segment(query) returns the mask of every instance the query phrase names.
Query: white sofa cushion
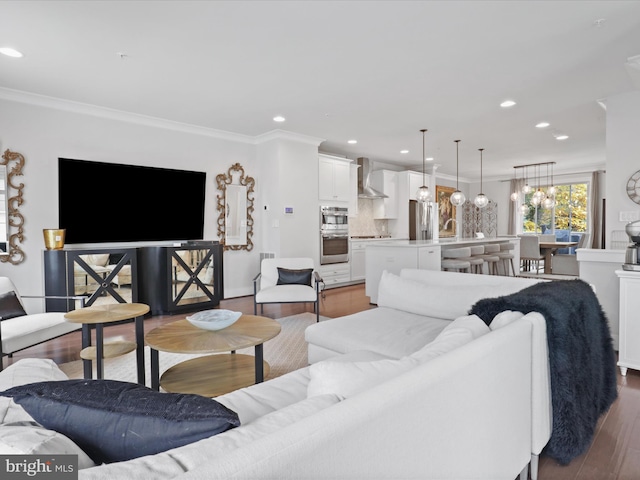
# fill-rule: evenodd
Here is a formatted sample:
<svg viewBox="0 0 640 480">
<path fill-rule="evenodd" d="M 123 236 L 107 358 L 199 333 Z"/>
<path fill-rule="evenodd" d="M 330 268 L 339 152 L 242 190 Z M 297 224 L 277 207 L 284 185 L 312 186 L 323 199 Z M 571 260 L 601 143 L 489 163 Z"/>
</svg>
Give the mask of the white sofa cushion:
<svg viewBox="0 0 640 480">
<path fill-rule="evenodd" d="M 33 423 L 23 424 L 8 424 L 0 425 L 0 454 L 20 454 L 29 455 L 70 454 L 77 455 L 78 459 L 78 468 L 83 469 L 91 467 L 95 465 L 85 452 L 66 436 Z"/>
<path fill-rule="evenodd" d="M 431 342 L 419 350 L 413 353 L 410 357 L 423 363 L 472 341 L 472 340 L 490 332 L 489 327 L 480 318 L 474 315 L 460 317 L 453 321 Z"/>
<path fill-rule="evenodd" d="M 425 362 L 465 344 L 491 331 L 489 327 L 476 315 L 460 317 L 449 323 L 434 340 L 409 356 L 398 359 L 383 359 L 383 360 L 351 362 L 327 360 L 314 364 L 309 368 L 310 378 L 307 395 L 310 396 L 334 393 L 343 398 L 347 398 L 399 375 Z"/>
<path fill-rule="evenodd" d="M 310 379 L 309 368 L 306 367 L 269 380 L 269 381 L 247 387 L 216 397 L 216 401 L 237 413 L 243 426 L 273 412 L 284 408 L 307 398 L 307 387 Z M 377 353 L 364 350 L 352 352 L 334 357 L 335 361 L 349 362 L 358 361 L 371 361 L 389 358 Z"/>
<path fill-rule="evenodd" d="M 418 364 L 418 360 L 408 357 L 400 359 L 386 359 L 367 362 L 340 362 L 328 360 L 317 363 L 310 367 L 310 380 L 307 395 L 311 397 L 333 393 L 342 398 L 348 398 L 399 375 L 413 368 Z"/>
<path fill-rule="evenodd" d="M 0 372 L 0 391 L 6 390 L 12 387 L 41 381 L 64 380 L 69 379 L 52 360 L 44 359 L 26 358 L 18 361 Z M 24 422 L 32 422 L 33 418 L 19 405 L 14 402 L 12 398 L 8 397 L 0 397 L 0 425 L 4 424 Z"/>
<path fill-rule="evenodd" d="M 378 305 L 436 318 L 452 320 L 467 314 L 470 309 L 478 300 L 496 295 L 496 288 L 479 283 L 472 286 L 459 286 L 453 281 L 448 281 L 448 277 L 440 277 L 439 281 L 431 283 L 403 277 L 384 271 L 380 280 L 378 296 Z"/>
<path fill-rule="evenodd" d="M 523 312 L 507 310 L 502 312 L 501 312 L 494 317 L 489 326 L 490 330 L 495 330 L 501 328 L 522 317 L 523 317 Z"/>
<path fill-rule="evenodd" d="M 169 479 L 203 465 L 215 458 L 221 457 L 258 439 L 277 431 L 338 403 L 340 399 L 335 395 L 323 395 L 307 399 L 307 398 L 257 419 L 249 424 L 197 442 L 151 456 L 142 457 L 125 462 L 113 463 L 84 471 L 82 476 L 83 480 L 92 479 L 99 479 L 110 480 L 114 479 L 145 480 L 152 478 L 156 480 Z"/>
<path fill-rule="evenodd" d="M 426 289 L 424 284 L 410 279 L 404 278 L 384 270 L 380 279 L 377 303 L 379 307 L 385 307 L 431 317 L 452 320 L 468 312 L 458 299 L 458 295 L 453 293 L 451 287 L 430 286 Z"/>
<path fill-rule="evenodd" d="M 25 358 L 17 361 L 0 372 L 0 392 L 12 387 L 41 381 L 64 380 L 68 380 L 67 376 L 51 359 Z"/>
<path fill-rule="evenodd" d="M 425 316 L 385 307 L 379 307 L 350 315 L 328 320 L 311 325 L 305 331 L 305 340 L 310 344 L 320 346 L 337 354 L 360 350 L 371 350 L 389 357 L 398 358 L 409 355 L 434 339 L 450 321 Z"/>
</svg>

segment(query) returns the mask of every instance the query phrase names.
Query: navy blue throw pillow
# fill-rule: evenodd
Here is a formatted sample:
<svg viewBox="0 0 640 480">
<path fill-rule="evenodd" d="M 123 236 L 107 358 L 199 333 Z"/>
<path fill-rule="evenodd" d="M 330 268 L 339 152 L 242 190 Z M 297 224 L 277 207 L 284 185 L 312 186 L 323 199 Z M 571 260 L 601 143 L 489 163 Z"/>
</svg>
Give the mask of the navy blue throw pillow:
<svg viewBox="0 0 640 480">
<path fill-rule="evenodd" d="M 0 294 L 0 321 L 8 319 L 26 315 L 26 313 L 15 292 L 13 291 L 10 291 Z"/>
<path fill-rule="evenodd" d="M 278 267 L 278 278 L 277 285 L 294 284 L 298 284 L 311 286 L 311 280 L 313 269 L 309 268 L 309 269 L 294 270 Z"/>
<path fill-rule="evenodd" d="M 88 454 L 96 464 L 116 462 L 154 454 L 194 442 L 217 434 L 240 425 L 238 415 L 214 400 L 199 395 L 162 393 L 137 384 L 110 380 L 68 380 L 40 382 L 14 387 L 0 393 L 0 396 L 11 397 L 19 404 L 39 423 L 46 428 L 66 435 Z"/>
</svg>

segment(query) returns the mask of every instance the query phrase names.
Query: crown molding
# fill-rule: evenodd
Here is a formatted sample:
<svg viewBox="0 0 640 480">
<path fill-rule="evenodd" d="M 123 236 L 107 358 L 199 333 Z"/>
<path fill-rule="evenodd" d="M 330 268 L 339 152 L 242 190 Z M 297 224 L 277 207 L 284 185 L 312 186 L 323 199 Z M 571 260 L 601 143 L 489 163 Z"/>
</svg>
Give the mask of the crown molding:
<svg viewBox="0 0 640 480">
<path fill-rule="evenodd" d="M 326 140 L 317 137 L 313 137 L 284 130 L 279 129 L 275 129 L 255 137 L 254 144 L 261 144 L 269 141 L 278 140 L 288 140 L 311 145 L 317 147 Z"/>
<path fill-rule="evenodd" d="M 75 113 L 87 115 L 146 126 L 170 130 L 197 135 L 206 136 L 224 140 L 250 144 L 256 144 L 256 137 L 189 124 L 119 110 L 37 94 L 6 88 L 0 86 L 0 99 Z"/>
</svg>

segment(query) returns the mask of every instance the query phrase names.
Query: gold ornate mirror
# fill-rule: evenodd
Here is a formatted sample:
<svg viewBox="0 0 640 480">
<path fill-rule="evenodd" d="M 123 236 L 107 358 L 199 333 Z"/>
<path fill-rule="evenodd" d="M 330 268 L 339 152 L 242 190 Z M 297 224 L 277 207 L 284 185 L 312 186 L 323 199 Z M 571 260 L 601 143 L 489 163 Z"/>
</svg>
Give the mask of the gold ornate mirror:
<svg viewBox="0 0 640 480">
<path fill-rule="evenodd" d="M 252 214 L 254 210 L 254 191 L 255 181 L 251 176 L 246 176 L 243 168 L 239 163 L 235 163 L 228 170 L 226 174 L 220 174 L 216 176 L 217 188 L 223 193 L 217 195 L 217 209 L 219 213 L 218 222 L 218 236 L 225 250 L 252 250 L 253 222 Z"/>
<path fill-rule="evenodd" d="M 23 195 L 24 183 L 15 184 L 15 177 L 23 175 L 22 169 L 25 163 L 24 157 L 19 153 L 6 150 L 3 155 L 0 164 L 0 206 L 0 244 L 4 244 L 6 248 L 0 256 L 0 261 L 17 265 L 25 260 L 25 255 L 19 243 L 24 241 L 24 218 L 18 208 L 23 202 Z"/>
</svg>

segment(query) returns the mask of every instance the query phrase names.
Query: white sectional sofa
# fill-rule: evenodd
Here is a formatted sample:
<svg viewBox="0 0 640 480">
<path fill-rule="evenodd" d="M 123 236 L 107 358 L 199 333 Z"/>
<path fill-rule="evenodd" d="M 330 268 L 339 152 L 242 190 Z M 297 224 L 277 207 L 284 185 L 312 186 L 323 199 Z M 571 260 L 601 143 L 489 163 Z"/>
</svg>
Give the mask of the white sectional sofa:
<svg viewBox="0 0 640 480">
<path fill-rule="evenodd" d="M 412 353 L 435 338 L 453 320 L 467 314 L 478 300 L 511 294 L 545 280 L 504 276 L 482 275 L 414 269 L 402 269 L 399 276 L 384 271 L 380 280 L 377 302 L 377 308 L 338 318 L 310 326 L 304 333 L 308 344 L 308 356 L 310 365 L 347 353 L 362 350 L 374 352 L 393 358 L 399 358 Z M 531 474 L 533 479 L 537 478 L 538 457 L 550 438 L 552 425 L 552 410 L 545 319 L 539 315 L 527 315 L 534 326 L 532 336 L 533 347 L 532 360 L 532 403 Z"/>
<path fill-rule="evenodd" d="M 448 301 L 438 303 L 462 311 L 458 318 L 435 318 L 434 326 L 422 330 L 410 324 L 411 315 L 420 316 L 389 304 L 365 313 L 373 322 L 357 330 L 348 346 L 311 344 L 327 357 L 304 369 L 215 398 L 239 415 L 242 426 L 176 449 L 122 462 L 87 467 L 79 471 L 80 479 L 231 479 L 456 479 L 514 480 L 520 473 L 525 478 L 536 434 L 530 415 L 538 394 L 531 392 L 535 373 L 532 365 L 537 336 L 544 319 L 535 312 L 524 316 L 506 312 L 492 322 L 492 331 L 476 316 L 467 316 L 456 300 L 460 290 L 445 286 Z M 0 392 L 12 385 L 49 379 L 65 378 L 51 361 L 30 359 L 16 363 L 0 374 Z M 418 280 L 408 280 L 412 272 L 403 272 L 404 278 L 390 277 L 381 283 L 381 304 L 397 286 L 420 288 Z M 29 420 L 28 415 L 7 398 L 0 397 L 0 420 Z M 314 333 L 322 324 L 340 326 L 344 319 L 334 319 L 309 327 L 309 341 L 320 342 Z M 378 348 L 372 330 L 384 321 L 381 313 L 396 327 L 378 334 Z M 402 308 L 417 308 L 420 299 L 412 295 Z M 502 290 L 493 284 L 490 295 L 499 295 Z M 408 340 L 409 347 L 402 346 L 402 336 Z M 392 340 L 391 333 L 404 332 Z M 513 291 L 515 284 L 501 292 Z"/>
</svg>

